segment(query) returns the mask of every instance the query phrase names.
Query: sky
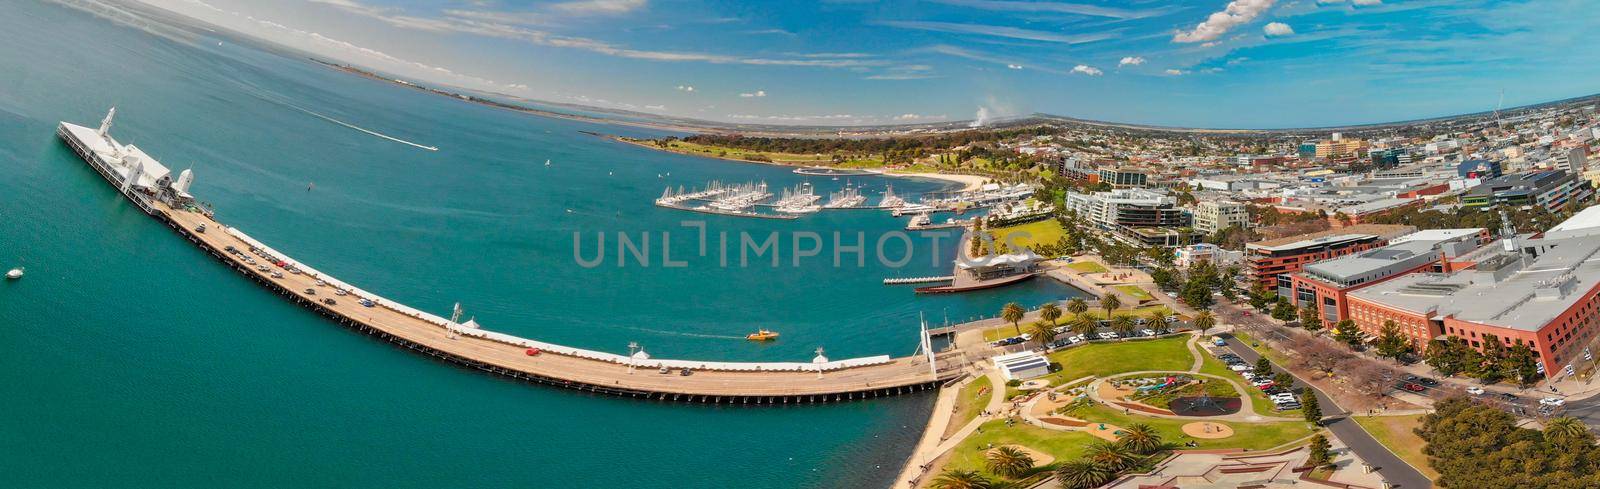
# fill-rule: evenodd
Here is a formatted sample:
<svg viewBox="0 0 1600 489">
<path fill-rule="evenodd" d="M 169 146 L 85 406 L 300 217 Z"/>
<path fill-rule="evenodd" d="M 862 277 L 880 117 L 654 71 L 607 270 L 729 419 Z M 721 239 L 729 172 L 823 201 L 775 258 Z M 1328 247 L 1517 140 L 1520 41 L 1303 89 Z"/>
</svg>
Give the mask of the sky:
<svg viewBox="0 0 1600 489">
<path fill-rule="evenodd" d="M 865 1 L 573 0 L 140 0 L 146 3 L 326 57 L 415 79 L 536 99 L 727 122 L 820 125 L 919 123 L 1008 117 L 1038 112 L 1112 122 L 1211 128 L 1284 128 L 1386 122 L 1475 112 L 1524 105 L 1600 92 L 1600 55 L 1590 31 L 1600 23 L 1600 12 L 1587 0 L 1302 0 L 1076 1 L 987 0 Z"/>
</svg>

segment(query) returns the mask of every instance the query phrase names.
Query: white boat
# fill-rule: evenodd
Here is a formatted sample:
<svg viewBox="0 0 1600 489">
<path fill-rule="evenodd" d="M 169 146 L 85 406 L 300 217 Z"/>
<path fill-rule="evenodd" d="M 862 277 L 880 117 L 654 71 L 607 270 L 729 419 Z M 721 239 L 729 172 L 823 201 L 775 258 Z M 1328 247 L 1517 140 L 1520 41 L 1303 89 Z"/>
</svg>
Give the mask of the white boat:
<svg viewBox="0 0 1600 489">
<path fill-rule="evenodd" d="M 883 208 L 897 208 L 905 204 L 905 200 L 895 195 L 892 189 L 892 185 L 889 185 L 883 194 L 883 197 L 880 201 L 878 207 Z"/>
<path fill-rule="evenodd" d="M 822 206 L 825 208 L 834 209 L 851 208 L 858 207 L 866 202 L 866 197 L 860 194 L 858 189 L 851 187 L 847 187 L 840 191 L 831 193 L 829 201 Z"/>
<path fill-rule="evenodd" d="M 21 266 L 10 270 L 6 273 L 6 278 L 13 280 L 22 278 L 24 274 L 24 270 Z"/>
</svg>

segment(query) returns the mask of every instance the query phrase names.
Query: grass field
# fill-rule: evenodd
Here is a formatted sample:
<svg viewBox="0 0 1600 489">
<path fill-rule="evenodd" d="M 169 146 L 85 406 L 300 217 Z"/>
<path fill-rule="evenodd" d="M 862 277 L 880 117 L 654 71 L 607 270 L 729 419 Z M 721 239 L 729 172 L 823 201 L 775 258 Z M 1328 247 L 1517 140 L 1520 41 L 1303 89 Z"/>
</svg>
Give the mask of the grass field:
<svg viewBox="0 0 1600 489">
<path fill-rule="evenodd" d="M 1150 293 L 1139 287 L 1134 285 L 1115 285 L 1113 288 L 1130 296 L 1140 301 L 1150 300 L 1154 298 Z"/>
<path fill-rule="evenodd" d="M 983 409 L 987 406 L 994 394 L 989 377 L 985 375 L 962 387 L 957 394 L 956 405 L 950 424 L 952 430 L 961 428 L 976 418 Z"/>
<path fill-rule="evenodd" d="M 1004 420 L 995 420 L 983 424 L 980 431 L 974 433 L 951 450 L 951 457 L 944 468 L 977 470 L 994 479 L 1000 479 L 984 469 L 985 452 L 990 443 L 996 446 L 1011 444 L 1020 445 L 1049 454 L 1059 461 L 1072 460 L 1081 456 L 1085 448 L 1099 439 L 1086 433 L 1056 431 L 1020 423 L 1010 427 L 1005 426 Z"/>
<path fill-rule="evenodd" d="M 1138 318 L 1143 318 L 1154 312 L 1162 312 L 1172 315 L 1172 311 L 1163 305 L 1153 305 L 1132 309 L 1118 309 L 1112 315 L 1128 315 Z M 1010 323 L 1000 326 L 984 329 L 984 339 L 991 342 L 1017 335 L 1016 330 Z M 1085 312 L 1084 316 L 1098 320 L 1107 319 L 1104 309 L 1091 309 Z M 1033 321 L 1025 321 L 1019 324 L 1024 333 L 1029 332 Z M 1058 326 L 1064 324 L 1074 316 L 1067 312 L 1063 317 L 1056 322 Z M 1180 319 L 1188 320 L 1188 318 L 1180 315 Z"/>
<path fill-rule="evenodd" d="M 832 154 L 801 154 L 757 151 L 697 144 L 680 141 L 672 141 L 666 149 L 675 152 L 694 155 L 757 161 L 763 158 L 775 163 L 820 165 L 825 166 L 837 166 L 849 168 L 878 168 L 884 166 L 884 162 L 878 159 L 866 158 L 850 159 L 835 165 Z"/>
<path fill-rule="evenodd" d="M 1420 414 L 1410 416 L 1387 416 L 1371 417 L 1355 416 L 1351 417 L 1378 441 L 1408 463 L 1416 468 L 1431 480 L 1437 480 L 1439 474 L 1430 466 L 1426 455 L 1421 452 L 1426 443 L 1411 430 L 1420 425 Z"/>
<path fill-rule="evenodd" d="M 1055 244 L 1065 236 L 1065 230 L 1057 219 L 1048 219 L 1014 226 L 989 229 L 990 235 L 994 238 L 997 245 L 1004 246 L 1012 242 L 1021 247 L 1032 248 L 1040 244 Z"/>
<path fill-rule="evenodd" d="M 1127 372 L 1151 370 L 1174 371 L 1185 371 L 1191 366 L 1193 357 L 1185 345 L 1189 336 L 1175 336 L 1167 338 L 1091 344 L 1067 349 L 1049 355 L 1049 361 L 1061 365 L 1061 370 L 1040 378 L 1046 379 L 1053 385 L 1059 385 L 1089 375 L 1101 377 Z"/>
<path fill-rule="evenodd" d="M 1105 273 L 1110 271 L 1098 262 L 1088 261 L 1074 261 L 1074 262 L 1067 264 L 1066 267 L 1075 271 L 1083 273 Z"/>
</svg>

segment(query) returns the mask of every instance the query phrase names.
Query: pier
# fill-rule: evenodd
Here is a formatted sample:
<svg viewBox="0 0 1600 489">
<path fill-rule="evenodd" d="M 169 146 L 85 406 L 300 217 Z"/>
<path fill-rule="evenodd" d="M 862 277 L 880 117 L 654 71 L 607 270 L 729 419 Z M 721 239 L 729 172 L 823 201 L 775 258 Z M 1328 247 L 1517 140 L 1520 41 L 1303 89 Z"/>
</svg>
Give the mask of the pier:
<svg viewBox="0 0 1600 489">
<path fill-rule="evenodd" d="M 883 279 L 883 284 L 888 285 L 920 284 L 925 283 L 948 282 L 955 280 L 955 276 L 952 275 L 948 276 L 935 276 L 915 277 L 887 278 Z"/>
<path fill-rule="evenodd" d="M 646 399 L 723 404 L 792 404 L 858 400 L 936 389 L 941 382 L 961 375 L 963 366 L 946 354 L 934 355 L 927 335 L 921 335 L 917 354 L 895 358 L 885 355 L 832 361 L 820 355 L 808 362 L 728 362 L 657 359 L 642 352 L 622 355 L 557 345 L 482 329 L 474 320 L 461 323 L 425 312 L 347 284 L 216 220 L 212 213 L 196 207 L 187 192 L 192 177 L 187 171 L 174 180 L 157 161 L 109 138 L 110 115 L 98 130 L 63 123 L 58 133 L 65 143 L 125 196 L 213 258 L 269 290 L 348 329 L 445 362 L 514 379 L 589 392 Z"/>
</svg>

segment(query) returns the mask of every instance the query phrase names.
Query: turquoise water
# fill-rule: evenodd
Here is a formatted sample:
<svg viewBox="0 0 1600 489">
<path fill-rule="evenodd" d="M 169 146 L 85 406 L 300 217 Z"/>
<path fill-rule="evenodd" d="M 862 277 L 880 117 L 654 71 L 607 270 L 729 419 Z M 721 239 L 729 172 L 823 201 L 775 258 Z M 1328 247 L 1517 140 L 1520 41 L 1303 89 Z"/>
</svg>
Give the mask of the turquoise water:
<svg viewBox="0 0 1600 489">
<path fill-rule="evenodd" d="M 349 332 L 273 296 L 226 269 L 130 206 L 54 138 L 56 121 L 96 124 L 110 105 L 120 110 L 114 133 L 176 168 L 194 167 L 196 196 L 217 206 L 219 218 L 314 266 L 377 293 L 441 314 L 458 301 L 487 328 L 569 345 L 620 352 L 633 340 L 661 357 L 745 360 L 804 360 L 820 345 L 833 357 L 912 353 L 919 312 L 935 323 L 992 314 L 1008 299 L 1033 304 L 1075 293 L 1047 280 L 981 294 L 923 297 L 878 283 L 884 276 L 941 274 L 923 239 L 913 263 L 902 269 L 839 267 L 822 257 L 795 267 L 720 268 L 713 258 L 693 259 L 687 268 L 576 265 L 572 233 L 672 231 L 675 260 L 695 249 L 681 220 L 705 220 L 710 231 L 884 233 L 904 224 L 878 211 L 835 212 L 790 222 L 706 216 L 653 207 L 663 186 L 764 179 L 776 189 L 805 180 L 786 169 L 664 154 L 595 138 L 579 131 L 645 136 L 649 131 L 535 117 L 479 106 L 341 73 L 297 57 L 195 29 L 170 31 L 151 18 L 142 30 L 53 4 L 7 3 L 0 26 L 0 183 L 0 268 L 27 265 L 26 279 L 0 284 L 0 450 L 0 474 L 21 486 L 319 486 L 868 487 L 887 485 L 914 444 L 933 398 L 926 395 L 801 408 L 732 408 L 630 401 L 516 383 L 447 366 Z M 292 108 L 288 103 L 415 143 L 440 147 L 430 153 L 335 125 Z M 938 181 L 852 179 L 876 190 L 891 182 L 902 195 L 940 189 Z M 781 342 L 754 346 L 738 338 L 760 326 L 782 331 Z M 844 182 L 813 179 L 822 194 Z"/>
</svg>

